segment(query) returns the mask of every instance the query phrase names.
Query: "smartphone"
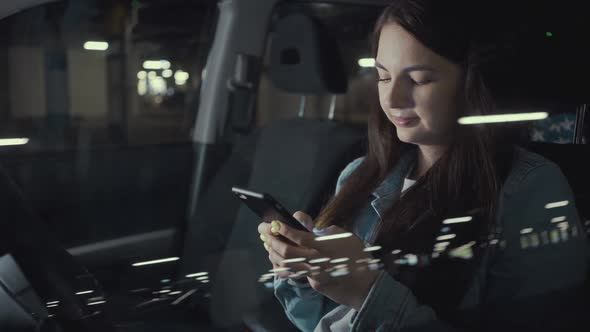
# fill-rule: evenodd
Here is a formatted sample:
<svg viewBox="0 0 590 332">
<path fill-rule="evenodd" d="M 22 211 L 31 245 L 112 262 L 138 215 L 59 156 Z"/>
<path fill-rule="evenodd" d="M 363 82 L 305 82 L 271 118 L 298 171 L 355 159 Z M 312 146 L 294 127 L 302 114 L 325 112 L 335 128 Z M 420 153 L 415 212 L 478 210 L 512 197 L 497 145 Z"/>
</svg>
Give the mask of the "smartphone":
<svg viewBox="0 0 590 332">
<path fill-rule="evenodd" d="M 302 231 L 309 231 L 298 221 L 276 200 L 269 194 L 255 192 L 237 187 L 233 187 L 232 192 L 264 221 L 269 223 L 275 220 L 282 222 L 295 229 Z"/>
</svg>

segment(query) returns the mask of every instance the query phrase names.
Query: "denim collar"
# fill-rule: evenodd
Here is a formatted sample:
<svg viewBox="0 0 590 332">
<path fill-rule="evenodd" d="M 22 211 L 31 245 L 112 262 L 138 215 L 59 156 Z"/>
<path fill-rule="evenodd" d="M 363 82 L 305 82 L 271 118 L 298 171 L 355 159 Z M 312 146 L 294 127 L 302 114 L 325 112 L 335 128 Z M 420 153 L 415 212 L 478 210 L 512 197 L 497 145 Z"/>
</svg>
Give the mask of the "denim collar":
<svg viewBox="0 0 590 332">
<path fill-rule="evenodd" d="M 411 146 L 406 148 L 397 164 L 393 168 L 378 187 L 373 191 L 372 195 L 376 198 L 381 198 L 395 193 L 399 193 L 402 187 L 404 178 L 405 178 L 417 159 L 417 150 L 415 146 Z"/>
</svg>

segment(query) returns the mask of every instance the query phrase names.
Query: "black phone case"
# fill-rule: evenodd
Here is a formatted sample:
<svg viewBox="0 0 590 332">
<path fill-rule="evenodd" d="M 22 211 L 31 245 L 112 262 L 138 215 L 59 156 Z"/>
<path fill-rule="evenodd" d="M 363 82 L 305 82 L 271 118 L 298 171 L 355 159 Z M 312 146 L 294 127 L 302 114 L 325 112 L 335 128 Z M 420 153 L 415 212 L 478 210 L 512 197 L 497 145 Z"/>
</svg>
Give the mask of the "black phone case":
<svg viewBox="0 0 590 332">
<path fill-rule="evenodd" d="M 291 227 L 301 231 L 309 231 L 298 221 L 276 200 L 269 194 L 253 192 L 245 189 L 235 187 L 231 189 L 233 193 L 264 221 L 269 223 L 275 220 L 281 221 Z"/>
</svg>

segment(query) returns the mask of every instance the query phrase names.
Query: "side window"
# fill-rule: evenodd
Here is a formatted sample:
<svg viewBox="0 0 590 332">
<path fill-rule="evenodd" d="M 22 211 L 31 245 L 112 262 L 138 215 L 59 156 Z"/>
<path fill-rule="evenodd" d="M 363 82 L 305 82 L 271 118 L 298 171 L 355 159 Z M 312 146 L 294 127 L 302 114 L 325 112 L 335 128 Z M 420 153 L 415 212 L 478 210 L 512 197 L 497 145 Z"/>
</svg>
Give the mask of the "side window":
<svg viewBox="0 0 590 332">
<path fill-rule="evenodd" d="M 371 52 L 369 42 L 374 23 L 380 12 L 381 7 L 375 6 L 351 5 L 326 3 L 285 3 L 275 9 L 275 19 L 290 13 L 297 13 L 302 12 L 313 17 L 337 44 L 338 50 L 348 76 L 348 89 L 346 94 L 335 95 L 335 120 L 356 124 L 366 124 L 372 100 L 376 98 L 376 78 L 371 59 Z M 268 43 L 263 72 L 257 99 L 257 125 L 261 126 L 277 120 L 297 117 L 303 105 L 306 118 L 328 118 L 333 95 L 301 95 L 282 90 L 274 86 L 268 77 L 273 69 L 269 63 L 269 49 L 272 42 L 272 37 Z"/>
<path fill-rule="evenodd" d="M 212 39 L 217 9 L 212 1 L 202 4 L 144 2 L 140 1 L 109 1 L 84 0 L 80 1 L 59 1 L 24 11 L 1 21 L 3 43 L 0 49 L 0 69 L 3 73 L 0 81 L 3 124 L 0 128 L 0 136 L 28 138 L 27 149 L 84 148 L 99 145 L 137 145 L 182 142 L 188 141 L 199 98 L 199 88 L 206 58 Z"/>
<path fill-rule="evenodd" d="M 563 144 L 570 144 L 574 143 L 574 131 L 576 119 L 576 114 L 573 112 L 569 113 L 563 113 L 553 114 L 546 119 L 534 122 L 534 126 L 531 135 L 531 140 L 534 142 L 539 142 Z"/>
<path fill-rule="evenodd" d="M 218 9 L 215 1 L 180 1 L 73 0 L 50 2 L 15 14 L 0 21 L 2 45 L 0 49 L 0 156 L 4 170 L 13 177 L 35 209 L 57 234 L 66 247 L 174 227 L 184 222 L 192 169 L 192 153 L 190 137 L 199 102 L 199 93 L 206 60 L 214 35 Z"/>
</svg>

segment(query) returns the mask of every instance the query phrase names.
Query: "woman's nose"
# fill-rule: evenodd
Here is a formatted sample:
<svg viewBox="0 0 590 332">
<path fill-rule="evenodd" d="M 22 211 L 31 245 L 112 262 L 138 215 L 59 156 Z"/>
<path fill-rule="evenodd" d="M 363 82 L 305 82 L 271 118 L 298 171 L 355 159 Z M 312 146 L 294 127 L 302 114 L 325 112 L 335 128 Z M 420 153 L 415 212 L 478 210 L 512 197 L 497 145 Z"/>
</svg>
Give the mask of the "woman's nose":
<svg viewBox="0 0 590 332">
<path fill-rule="evenodd" d="M 412 100 L 410 92 L 408 87 L 402 82 L 396 81 L 391 84 L 386 101 L 387 105 L 390 109 L 401 109 L 410 108 L 412 105 Z"/>
</svg>

